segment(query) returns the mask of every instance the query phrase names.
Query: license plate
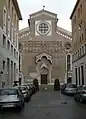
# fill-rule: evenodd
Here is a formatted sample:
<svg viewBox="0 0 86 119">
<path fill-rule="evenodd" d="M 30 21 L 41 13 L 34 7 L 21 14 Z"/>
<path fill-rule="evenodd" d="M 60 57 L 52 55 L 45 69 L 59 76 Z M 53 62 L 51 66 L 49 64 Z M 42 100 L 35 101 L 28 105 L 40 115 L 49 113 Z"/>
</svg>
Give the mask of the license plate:
<svg viewBox="0 0 86 119">
<path fill-rule="evenodd" d="M 14 107 L 14 105 L 3 105 L 3 107 Z"/>
</svg>

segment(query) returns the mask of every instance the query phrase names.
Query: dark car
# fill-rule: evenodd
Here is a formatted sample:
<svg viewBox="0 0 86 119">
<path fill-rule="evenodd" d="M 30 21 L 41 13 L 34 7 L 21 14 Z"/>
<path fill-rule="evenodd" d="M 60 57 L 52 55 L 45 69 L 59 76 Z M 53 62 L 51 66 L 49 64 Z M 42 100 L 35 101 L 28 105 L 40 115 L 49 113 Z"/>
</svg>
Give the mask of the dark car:
<svg viewBox="0 0 86 119">
<path fill-rule="evenodd" d="M 24 86 L 19 86 L 20 90 L 21 90 L 24 97 L 24 100 L 28 102 L 30 100 L 31 96 L 30 97 L 30 92 L 27 87 L 28 86 L 26 86 L 22 85 Z"/>
<path fill-rule="evenodd" d="M 82 85 L 80 85 L 77 89 L 76 93 L 75 94 L 75 100 L 77 100 L 81 102 L 86 101 L 86 86 Z"/>
<path fill-rule="evenodd" d="M 65 94 L 65 89 L 67 85 L 65 82 L 61 87 L 61 93 L 64 94 Z"/>
<path fill-rule="evenodd" d="M 21 110 L 24 105 L 24 98 L 21 92 L 18 88 L 2 88 L 4 89 L 0 89 L 0 109 L 11 107 L 16 107 Z"/>
<path fill-rule="evenodd" d="M 32 94 L 36 93 L 36 89 L 35 85 L 31 84 L 28 84 L 28 85 L 32 91 Z"/>
<path fill-rule="evenodd" d="M 30 92 L 30 96 L 32 96 L 33 92 L 32 93 L 32 89 L 29 85 L 25 84 L 21 86 L 26 86 L 27 87 L 29 92 Z"/>
</svg>

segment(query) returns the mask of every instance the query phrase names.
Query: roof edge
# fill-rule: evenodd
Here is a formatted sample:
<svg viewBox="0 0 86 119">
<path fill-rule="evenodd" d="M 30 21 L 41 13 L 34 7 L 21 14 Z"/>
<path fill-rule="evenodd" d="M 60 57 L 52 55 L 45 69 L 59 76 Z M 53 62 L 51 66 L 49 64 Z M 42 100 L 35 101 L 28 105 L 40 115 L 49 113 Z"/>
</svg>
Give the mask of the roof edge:
<svg viewBox="0 0 86 119">
<path fill-rule="evenodd" d="M 28 28 L 30 27 L 26 27 L 24 28 L 19 30 L 19 33 L 23 32 L 30 29 Z"/>
<path fill-rule="evenodd" d="M 44 10 L 40 10 L 29 15 L 30 16 L 32 16 L 40 12 L 48 12 L 49 13 L 57 16 L 57 14 L 49 11 L 42 9 Z"/>
<path fill-rule="evenodd" d="M 57 30 L 58 30 L 66 34 L 71 37 L 72 37 L 72 32 L 63 28 L 59 26 L 57 26 Z"/>
<path fill-rule="evenodd" d="M 80 1 L 81 0 L 77 0 L 77 1 L 74 8 L 70 17 L 71 20 L 77 7 Z"/>
<path fill-rule="evenodd" d="M 21 13 L 18 2 L 17 0 L 12 0 L 14 5 L 16 9 L 17 14 L 19 18 L 19 20 L 22 20 L 22 16 Z"/>
</svg>

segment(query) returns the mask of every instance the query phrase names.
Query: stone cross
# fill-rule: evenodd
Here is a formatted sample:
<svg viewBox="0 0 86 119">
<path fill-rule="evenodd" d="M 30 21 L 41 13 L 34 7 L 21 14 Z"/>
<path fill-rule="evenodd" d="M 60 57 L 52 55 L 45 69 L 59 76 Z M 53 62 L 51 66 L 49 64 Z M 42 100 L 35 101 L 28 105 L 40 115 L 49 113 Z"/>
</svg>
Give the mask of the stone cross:
<svg viewBox="0 0 86 119">
<path fill-rule="evenodd" d="M 43 7 L 43 11 L 45 7 L 45 6 L 44 4 Z"/>
</svg>

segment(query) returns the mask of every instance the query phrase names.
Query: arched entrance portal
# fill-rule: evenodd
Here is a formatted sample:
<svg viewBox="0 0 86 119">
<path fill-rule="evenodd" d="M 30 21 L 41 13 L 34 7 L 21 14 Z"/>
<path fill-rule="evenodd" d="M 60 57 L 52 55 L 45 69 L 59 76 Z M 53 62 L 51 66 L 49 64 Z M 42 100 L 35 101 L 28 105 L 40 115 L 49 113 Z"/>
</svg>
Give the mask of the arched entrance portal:
<svg viewBox="0 0 86 119">
<path fill-rule="evenodd" d="M 41 74 L 41 84 L 48 84 L 48 83 L 47 76 L 48 78 L 47 74 Z"/>
<path fill-rule="evenodd" d="M 45 67 L 44 66 L 41 70 L 41 84 L 48 84 L 48 69 Z"/>
<path fill-rule="evenodd" d="M 36 58 L 37 68 L 36 66 L 38 76 L 39 84 L 47 84 L 51 83 L 51 77 L 52 63 L 52 56 L 48 54 L 44 53 L 43 53 L 39 55 L 38 54 Z"/>
</svg>

